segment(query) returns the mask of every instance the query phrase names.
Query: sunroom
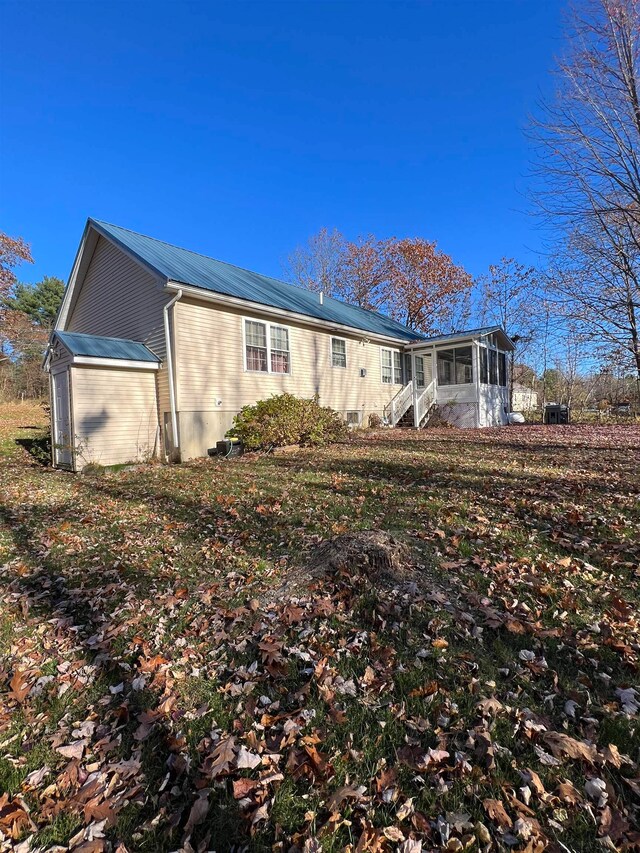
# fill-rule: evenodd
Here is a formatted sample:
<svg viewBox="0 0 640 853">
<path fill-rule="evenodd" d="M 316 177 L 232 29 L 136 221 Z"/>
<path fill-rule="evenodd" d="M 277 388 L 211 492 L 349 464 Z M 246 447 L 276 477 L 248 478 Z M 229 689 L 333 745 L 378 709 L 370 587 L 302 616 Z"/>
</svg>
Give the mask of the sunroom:
<svg viewBox="0 0 640 853">
<path fill-rule="evenodd" d="M 488 327 L 428 338 L 406 345 L 403 360 L 403 386 L 385 409 L 385 417 L 391 426 L 412 426 L 416 428 L 427 426 L 436 410 L 440 420 L 455 426 L 466 428 L 499 426 L 508 423 L 509 403 L 509 372 L 510 354 L 516 347 L 501 327 Z"/>
</svg>

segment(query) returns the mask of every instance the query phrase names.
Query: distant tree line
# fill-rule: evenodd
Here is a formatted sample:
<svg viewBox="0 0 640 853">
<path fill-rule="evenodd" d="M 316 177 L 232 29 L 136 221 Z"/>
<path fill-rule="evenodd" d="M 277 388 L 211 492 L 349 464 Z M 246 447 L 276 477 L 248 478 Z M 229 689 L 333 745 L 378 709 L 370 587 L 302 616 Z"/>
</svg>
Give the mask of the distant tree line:
<svg viewBox="0 0 640 853">
<path fill-rule="evenodd" d="M 47 382 L 41 368 L 45 347 L 62 299 L 65 284 L 59 278 L 46 276 L 35 284 L 25 284 L 18 281 L 14 269 L 21 263 L 32 262 L 30 247 L 21 237 L 16 239 L 0 232 L 0 399 L 38 398 L 47 395 Z"/>
</svg>

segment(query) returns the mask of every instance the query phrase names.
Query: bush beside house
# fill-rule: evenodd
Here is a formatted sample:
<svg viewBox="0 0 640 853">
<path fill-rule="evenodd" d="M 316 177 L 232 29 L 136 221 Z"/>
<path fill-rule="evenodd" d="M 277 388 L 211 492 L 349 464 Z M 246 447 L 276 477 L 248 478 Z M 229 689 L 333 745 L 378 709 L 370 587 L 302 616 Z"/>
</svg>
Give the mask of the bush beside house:
<svg viewBox="0 0 640 853">
<path fill-rule="evenodd" d="M 319 405 L 318 398 L 304 399 L 286 393 L 246 406 L 235 416 L 233 426 L 229 433 L 242 441 L 246 449 L 252 450 L 265 449 L 295 444 L 306 445 L 324 445 L 344 438 L 347 432 L 347 426 L 339 414 L 333 409 Z"/>
</svg>

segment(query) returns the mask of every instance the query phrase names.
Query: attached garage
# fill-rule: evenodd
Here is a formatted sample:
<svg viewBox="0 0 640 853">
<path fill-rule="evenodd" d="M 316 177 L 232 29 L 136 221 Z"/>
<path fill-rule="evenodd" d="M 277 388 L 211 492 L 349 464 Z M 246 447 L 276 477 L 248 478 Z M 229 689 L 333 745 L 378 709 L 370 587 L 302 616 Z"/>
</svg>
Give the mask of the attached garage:
<svg viewBox="0 0 640 853">
<path fill-rule="evenodd" d="M 157 395 L 157 374 L 161 360 L 143 343 L 129 340 L 55 331 L 44 366 L 50 373 L 52 409 L 52 440 L 53 466 L 77 471 L 89 464 L 111 465 L 148 460 L 158 455 L 160 438 Z"/>
</svg>

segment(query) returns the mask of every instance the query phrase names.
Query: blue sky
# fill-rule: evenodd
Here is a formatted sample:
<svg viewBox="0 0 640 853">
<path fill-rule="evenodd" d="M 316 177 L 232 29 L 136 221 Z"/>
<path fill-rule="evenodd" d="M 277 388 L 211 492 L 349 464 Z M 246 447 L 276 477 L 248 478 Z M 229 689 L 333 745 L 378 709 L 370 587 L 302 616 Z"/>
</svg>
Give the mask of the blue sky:
<svg viewBox="0 0 640 853">
<path fill-rule="evenodd" d="M 0 2 L 3 49 L 0 55 L 0 230 L 29 240 L 37 264 L 21 271 L 22 280 L 36 280 L 44 274 L 67 278 L 87 215 L 102 219 L 268 274 L 281 276 L 281 262 L 294 247 L 323 226 L 336 227 L 352 238 L 363 233 L 431 238 L 475 275 L 505 254 L 531 263 L 541 243 L 540 231 L 525 210 L 530 151 L 522 130 L 542 93 L 549 93 L 554 55 L 560 51 L 562 3 L 539 0 L 477 0 L 473 2 L 206 2 Z"/>
</svg>

